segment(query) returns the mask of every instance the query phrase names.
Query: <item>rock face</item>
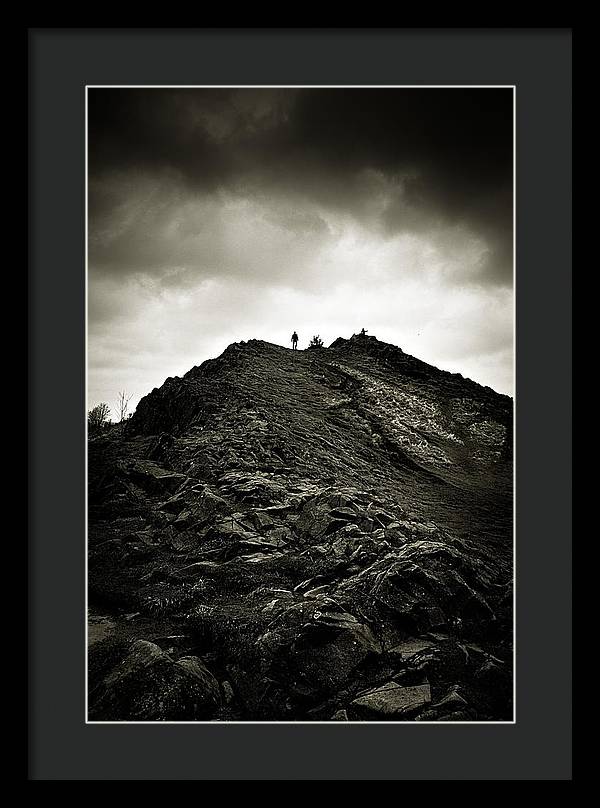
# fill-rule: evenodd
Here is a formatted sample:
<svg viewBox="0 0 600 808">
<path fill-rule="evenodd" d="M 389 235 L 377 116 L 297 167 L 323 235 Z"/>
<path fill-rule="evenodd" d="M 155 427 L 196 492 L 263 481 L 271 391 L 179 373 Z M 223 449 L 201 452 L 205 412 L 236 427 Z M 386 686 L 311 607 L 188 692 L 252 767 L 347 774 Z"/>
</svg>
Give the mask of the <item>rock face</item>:
<svg viewBox="0 0 600 808">
<path fill-rule="evenodd" d="M 432 721 L 511 720 L 512 712 L 512 400 L 456 374 L 445 373 L 369 336 L 357 336 L 317 351 L 295 352 L 256 340 L 230 346 L 222 355 L 155 389 L 141 401 L 132 419 L 89 440 L 89 597 L 97 612 L 105 612 L 114 630 L 90 646 L 89 716 L 98 720 L 269 720 Z"/>
<path fill-rule="evenodd" d="M 221 701 L 218 683 L 199 658 L 191 656 L 182 657 L 175 661 L 155 644 L 142 640 L 134 642 L 129 652 L 105 678 L 98 688 L 90 717 L 109 718 L 116 717 L 128 720 L 156 721 L 161 720 L 208 719 L 213 717 Z"/>
</svg>

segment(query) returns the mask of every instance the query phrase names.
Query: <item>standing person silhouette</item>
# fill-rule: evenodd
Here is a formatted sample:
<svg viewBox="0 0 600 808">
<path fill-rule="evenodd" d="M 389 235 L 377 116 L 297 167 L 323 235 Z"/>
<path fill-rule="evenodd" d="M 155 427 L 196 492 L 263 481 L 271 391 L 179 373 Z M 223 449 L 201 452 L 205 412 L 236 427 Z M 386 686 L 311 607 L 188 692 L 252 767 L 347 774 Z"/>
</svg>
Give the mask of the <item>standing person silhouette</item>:
<svg viewBox="0 0 600 808">
<path fill-rule="evenodd" d="M 292 350 L 297 350 L 298 336 L 296 332 L 297 331 L 294 331 L 291 338 L 292 346 Z"/>
</svg>

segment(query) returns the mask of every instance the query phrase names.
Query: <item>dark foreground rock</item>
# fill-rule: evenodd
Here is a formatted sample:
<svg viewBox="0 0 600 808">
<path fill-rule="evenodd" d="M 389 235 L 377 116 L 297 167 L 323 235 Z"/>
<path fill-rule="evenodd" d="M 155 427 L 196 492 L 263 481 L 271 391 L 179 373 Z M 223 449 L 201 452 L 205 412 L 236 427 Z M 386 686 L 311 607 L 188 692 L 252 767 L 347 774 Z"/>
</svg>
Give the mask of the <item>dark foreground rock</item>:
<svg viewBox="0 0 600 808">
<path fill-rule="evenodd" d="M 409 686 L 404 686 L 395 682 L 391 682 L 354 699 L 349 706 L 349 713 L 359 719 L 399 719 L 417 713 L 431 703 L 431 690 L 428 683 Z"/>
<path fill-rule="evenodd" d="M 353 338 L 317 352 L 294 352 L 256 341 L 234 345 L 220 356 L 143 398 L 132 420 L 89 441 L 89 595 L 114 628 L 111 634 L 95 631 L 90 648 L 89 715 L 96 720 L 272 720 L 435 721 L 508 720 L 512 714 L 512 401 L 459 376 L 440 371 L 372 338 Z"/>
<path fill-rule="evenodd" d="M 93 706 L 90 712 L 90 719 L 108 719 L 118 716 L 120 720 L 143 721 L 211 719 L 222 702 L 218 682 L 198 657 L 186 656 L 175 661 L 155 644 L 144 640 L 135 641 L 129 651 L 106 676 L 94 694 Z"/>
</svg>

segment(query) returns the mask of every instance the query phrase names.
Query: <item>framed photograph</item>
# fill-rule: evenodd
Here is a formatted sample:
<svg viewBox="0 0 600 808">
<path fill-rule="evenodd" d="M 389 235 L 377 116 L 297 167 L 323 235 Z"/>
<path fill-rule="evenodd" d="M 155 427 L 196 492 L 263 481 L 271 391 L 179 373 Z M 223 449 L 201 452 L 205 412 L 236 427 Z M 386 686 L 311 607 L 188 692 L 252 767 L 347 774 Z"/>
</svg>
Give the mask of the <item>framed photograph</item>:
<svg viewBox="0 0 600 808">
<path fill-rule="evenodd" d="M 30 779 L 570 779 L 570 161 L 571 37 L 569 29 L 527 30 L 73 30 L 31 30 L 33 438 Z M 551 102 L 529 70 L 533 55 L 554 88 Z M 565 640 L 560 662 L 548 644 L 549 626 Z M 551 164 L 555 194 L 540 196 Z M 547 463 L 549 434 L 560 464 Z"/>
</svg>

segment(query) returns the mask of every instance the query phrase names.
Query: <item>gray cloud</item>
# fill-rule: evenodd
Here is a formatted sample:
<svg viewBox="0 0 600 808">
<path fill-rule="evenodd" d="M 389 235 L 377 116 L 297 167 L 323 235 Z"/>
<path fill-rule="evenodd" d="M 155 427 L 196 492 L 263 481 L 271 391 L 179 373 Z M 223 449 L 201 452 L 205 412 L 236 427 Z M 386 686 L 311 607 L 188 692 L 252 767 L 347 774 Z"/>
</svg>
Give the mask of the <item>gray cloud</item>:
<svg viewBox="0 0 600 808">
<path fill-rule="evenodd" d="M 362 218 L 369 215 L 369 175 L 383 177 L 387 184 L 387 206 L 381 217 L 381 226 L 393 233 L 408 228 L 427 229 L 433 219 L 469 227 L 485 236 L 490 245 L 489 264 L 481 268 L 491 282 L 510 283 L 512 247 L 512 91 L 508 89 L 406 90 L 93 90 L 89 101 L 91 219 L 112 208 L 109 189 L 95 186 L 95 177 L 105 178 L 110 171 L 120 171 L 128 181 L 152 176 L 158 184 L 168 181 L 203 195 L 225 190 L 242 197 L 288 195 Z"/>
<path fill-rule="evenodd" d="M 413 345 L 414 352 L 432 362 L 471 366 L 475 377 L 510 392 L 512 339 L 512 92 L 508 90 L 295 90 L 206 89 L 156 90 L 98 89 L 89 91 L 89 262 L 90 398 L 107 397 L 110 374 L 135 380 L 137 398 L 185 362 L 196 364 L 228 341 L 256 336 L 286 342 L 289 328 L 315 329 L 333 338 L 364 325 L 393 341 Z M 488 340 L 490 322 L 497 336 Z"/>
</svg>

